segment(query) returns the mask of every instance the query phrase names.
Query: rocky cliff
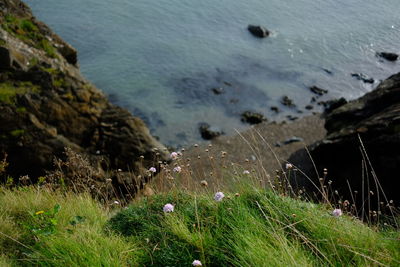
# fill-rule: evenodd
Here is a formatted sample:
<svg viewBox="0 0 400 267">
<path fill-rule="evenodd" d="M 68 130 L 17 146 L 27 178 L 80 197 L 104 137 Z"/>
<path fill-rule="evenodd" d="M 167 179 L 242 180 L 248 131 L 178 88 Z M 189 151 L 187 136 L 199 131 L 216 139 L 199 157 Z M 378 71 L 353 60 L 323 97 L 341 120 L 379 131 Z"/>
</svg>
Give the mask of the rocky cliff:
<svg viewBox="0 0 400 267">
<path fill-rule="evenodd" d="M 66 146 L 87 156 L 104 169 L 119 169 L 133 171 L 138 170 L 140 165 L 146 167 L 154 164 L 155 160 L 165 160 L 167 155 L 166 148 L 151 136 L 145 124 L 125 110 L 110 103 L 103 93 L 82 77 L 77 66 L 77 52 L 44 24 L 36 20 L 27 6 L 19 0 L 0 0 L 0 155 L 7 154 L 8 173 L 14 177 L 27 174 L 34 178 L 44 174 L 46 170 L 52 169 L 54 156 L 61 157 Z M 144 156 L 143 161 L 139 156 Z"/>
<path fill-rule="evenodd" d="M 398 191 L 400 184 L 400 173 L 398 168 L 400 161 L 400 72 L 385 80 L 374 90 L 360 98 L 333 110 L 326 114 L 326 123 L 327 135 L 325 139 L 309 147 L 310 152 L 319 172 L 319 177 L 322 177 L 322 168 L 328 168 L 328 179 L 332 180 L 332 188 L 336 189 L 344 196 L 361 200 L 363 191 L 365 202 L 368 198 L 374 206 L 379 201 L 387 205 L 390 200 L 400 201 L 400 195 Z M 311 177 L 317 180 L 314 168 L 309 160 L 304 160 L 305 151 L 299 151 L 288 160 L 295 163 Z M 349 194 L 349 187 L 354 195 Z M 370 205 L 366 201 L 363 205 Z"/>
</svg>

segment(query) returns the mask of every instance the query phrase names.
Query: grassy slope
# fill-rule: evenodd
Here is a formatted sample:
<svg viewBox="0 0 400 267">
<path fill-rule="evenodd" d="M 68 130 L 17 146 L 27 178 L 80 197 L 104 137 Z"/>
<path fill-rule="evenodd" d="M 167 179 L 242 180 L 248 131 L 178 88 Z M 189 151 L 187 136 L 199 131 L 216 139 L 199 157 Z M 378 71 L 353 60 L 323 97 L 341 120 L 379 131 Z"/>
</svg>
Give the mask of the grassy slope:
<svg viewBox="0 0 400 267">
<path fill-rule="evenodd" d="M 31 188 L 17 191 L 2 190 L 0 194 L 0 249 L 3 254 L 0 258 L 1 266 L 13 265 L 68 266 L 190 266 L 193 260 L 198 259 L 206 266 L 355 266 L 378 265 L 395 266 L 400 264 L 400 233 L 390 229 L 377 231 L 348 216 L 338 218 L 332 217 L 326 207 L 295 200 L 270 192 L 242 186 L 239 197 L 225 193 L 231 198 L 225 197 L 222 202 L 216 202 L 208 192 L 194 195 L 176 191 L 151 197 L 136 202 L 112 217 L 112 212 L 106 210 L 86 195 L 64 194 Z M 46 229 L 46 222 L 53 218 L 57 221 L 51 233 L 36 231 L 40 228 Z M 37 211 L 52 211 L 56 203 L 61 205 L 60 211 L 52 217 L 51 213 L 35 215 Z M 175 211 L 169 214 L 164 214 L 162 209 L 165 203 L 174 203 Z M 73 226 L 70 222 L 75 220 L 77 215 L 86 218 Z"/>
</svg>

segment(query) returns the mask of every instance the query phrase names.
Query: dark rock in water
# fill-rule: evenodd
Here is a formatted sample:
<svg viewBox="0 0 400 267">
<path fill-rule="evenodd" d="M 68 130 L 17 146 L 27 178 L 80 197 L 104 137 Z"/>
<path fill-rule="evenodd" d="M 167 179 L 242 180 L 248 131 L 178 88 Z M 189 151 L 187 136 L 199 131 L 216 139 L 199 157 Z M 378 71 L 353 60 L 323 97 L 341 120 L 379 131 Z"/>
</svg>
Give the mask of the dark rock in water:
<svg viewBox="0 0 400 267">
<path fill-rule="evenodd" d="M 273 105 L 270 109 L 270 110 L 276 112 L 274 113 L 279 113 L 280 111 L 280 109 L 278 107 L 274 106 Z"/>
<path fill-rule="evenodd" d="M 211 89 L 214 94 L 219 95 L 225 93 L 224 89 L 220 87 L 216 87 Z"/>
<path fill-rule="evenodd" d="M 309 88 L 313 93 L 318 95 L 321 96 L 328 93 L 328 90 L 323 89 L 316 86 L 313 86 Z"/>
<path fill-rule="evenodd" d="M 199 126 L 199 130 L 201 135 L 203 139 L 208 140 L 214 139 L 215 138 L 219 136 L 224 134 L 224 132 L 218 128 L 216 127 L 212 127 L 207 123 L 200 123 Z"/>
<path fill-rule="evenodd" d="M 399 55 L 394 53 L 386 52 L 380 52 L 376 53 L 377 56 L 385 59 L 389 61 L 396 61 L 398 59 Z"/>
<path fill-rule="evenodd" d="M 304 140 L 305 139 L 298 137 L 294 136 L 292 137 L 287 139 L 282 142 L 285 146 L 286 145 L 297 142 L 303 142 Z"/>
<path fill-rule="evenodd" d="M 265 28 L 261 26 L 253 25 L 248 25 L 248 26 L 247 30 L 255 36 L 260 38 L 264 38 L 268 36 L 269 36 L 270 32 Z"/>
<path fill-rule="evenodd" d="M 333 72 L 327 69 L 323 68 L 324 72 L 325 72 L 330 75 L 333 75 Z"/>
<path fill-rule="evenodd" d="M 347 103 L 347 101 L 346 99 L 342 97 L 342 98 L 325 101 L 322 101 L 318 102 L 318 105 L 322 105 L 324 108 L 325 113 L 328 113 L 337 108 L 338 108 L 343 105 Z"/>
<path fill-rule="evenodd" d="M 353 73 L 350 75 L 358 80 L 363 81 L 365 83 L 372 83 L 370 84 L 374 83 L 374 79 L 369 77 L 364 74 L 360 73 Z"/>
<path fill-rule="evenodd" d="M 316 97 L 312 97 L 310 100 L 310 103 L 314 103 L 318 100 L 317 99 Z"/>
<path fill-rule="evenodd" d="M 244 122 L 251 124 L 258 124 L 264 121 L 267 121 L 263 114 L 255 112 L 247 111 L 246 111 L 241 114 L 241 121 Z"/>
<path fill-rule="evenodd" d="M 312 105 L 308 105 L 304 107 L 306 108 L 304 109 L 311 110 L 314 108 Z"/>
<path fill-rule="evenodd" d="M 351 200 L 349 189 L 359 192 L 357 199 L 369 199 L 373 210 L 378 210 L 378 194 L 386 206 L 388 200 L 394 199 L 395 203 L 391 206 L 399 206 L 400 196 L 398 191 L 400 187 L 400 180 L 398 179 L 400 156 L 399 150 L 400 146 L 400 72 L 383 81 L 377 88 L 358 99 L 326 112 L 326 120 L 325 127 L 328 133 L 325 139 L 312 145 L 308 149 L 320 175 L 315 174 L 314 166 L 310 161 L 306 151 L 298 151 L 288 160 L 297 166 L 317 183 L 322 174 L 323 167 L 328 169 L 328 179 L 333 179 L 333 186 L 343 198 Z M 312 185 L 307 184 L 304 177 L 304 181 L 312 190 Z M 380 186 L 374 178 L 375 173 Z M 375 193 L 369 195 L 369 190 Z M 372 167 L 374 171 L 372 176 Z M 362 196 L 362 192 L 366 193 Z"/>
<path fill-rule="evenodd" d="M 297 120 L 299 118 L 297 116 L 289 115 L 287 115 L 286 118 L 291 121 Z"/>
<path fill-rule="evenodd" d="M 285 96 L 287 95 L 283 96 L 281 100 L 281 104 L 286 106 L 289 107 L 296 107 L 296 104 L 295 106 L 294 101 L 287 96 Z"/>
</svg>

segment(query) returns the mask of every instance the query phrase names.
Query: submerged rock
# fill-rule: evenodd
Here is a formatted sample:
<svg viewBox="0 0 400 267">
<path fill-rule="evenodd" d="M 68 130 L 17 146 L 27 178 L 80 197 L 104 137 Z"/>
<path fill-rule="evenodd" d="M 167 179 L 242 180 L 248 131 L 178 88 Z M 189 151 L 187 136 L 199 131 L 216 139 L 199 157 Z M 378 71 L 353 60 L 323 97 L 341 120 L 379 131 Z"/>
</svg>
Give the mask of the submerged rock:
<svg viewBox="0 0 400 267">
<path fill-rule="evenodd" d="M 250 111 L 246 111 L 241 114 L 241 121 L 244 122 L 251 124 L 258 124 L 262 122 L 267 121 L 263 114 L 255 112 Z"/>
<path fill-rule="evenodd" d="M 286 95 L 282 97 L 281 100 L 281 104 L 288 107 L 296 107 L 296 104 L 295 106 L 294 101 L 287 96 Z"/>
<path fill-rule="evenodd" d="M 399 55 L 394 53 L 388 52 L 378 52 L 376 55 L 379 57 L 383 58 L 389 61 L 396 61 L 398 59 Z"/>
<path fill-rule="evenodd" d="M 313 86 L 309 88 L 312 93 L 313 91 L 313 93 L 318 95 L 321 96 L 328 93 L 328 90 L 323 89 L 316 86 Z"/>
<path fill-rule="evenodd" d="M 269 36 L 270 32 L 265 28 L 261 26 L 257 25 L 248 25 L 248 31 L 254 35 L 255 36 L 259 38 L 264 38 L 268 36 Z"/>
<path fill-rule="evenodd" d="M 364 74 L 360 73 L 353 73 L 350 75 L 358 80 L 363 81 L 365 83 L 369 83 L 373 84 L 375 82 L 374 79 L 369 77 Z"/>
<path fill-rule="evenodd" d="M 204 123 L 204 122 L 199 124 L 199 130 L 201 135 L 203 139 L 208 140 L 214 139 L 215 138 L 224 134 L 224 132 L 220 129 L 217 127 L 211 127 L 208 123 Z"/>
</svg>

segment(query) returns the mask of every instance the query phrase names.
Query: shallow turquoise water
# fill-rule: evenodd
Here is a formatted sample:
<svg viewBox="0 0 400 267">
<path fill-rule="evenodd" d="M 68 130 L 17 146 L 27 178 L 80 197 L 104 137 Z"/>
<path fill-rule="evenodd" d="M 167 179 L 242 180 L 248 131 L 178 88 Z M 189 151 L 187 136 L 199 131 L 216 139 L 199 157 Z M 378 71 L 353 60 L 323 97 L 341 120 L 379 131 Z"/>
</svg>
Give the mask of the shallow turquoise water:
<svg viewBox="0 0 400 267">
<path fill-rule="evenodd" d="M 380 61 L 375 55 L 376 51 L 400 52 L 400 2 L 396 0 L 249 0 L 194 1 L 162 0 L 116 0 L 112 1 L 98 0 L 77 1 L 27 0 L 36 16 L 48 24 L 62 37 L 78 49 L 81 69 L 85 76 L 110 96 L 113 102 L 126 108 L 147 122 L 155 136 L 159 136 L 162 142 L 172 145 L 190 144 L 201 140 L 196 126 L 200 121 L 221 127 L 227 134 L 249 127 L 240 121 L 240 113 L 246 110 L 262 112 L 271 120 L 281 120 L 287 115 L 303 111 L 302 115 L 313 112 L 304 109 L 313 95 L 307 87 L 314 85 L 327 89 L 329 93 L 320 100 L 325 100 L 343 96 L 349 99 L 357 97 L 372 89 L 374 85 L 365 84 L 351 77 L 349 73 L 360 72 L 379 80 L 400 71 L 400 64 Z M 262 24 L 272 31 L 272 36 L 266 39 L 256 39 L 245 30 L 248 24 Z M 293 110 L 279 105 L 279 100 L 284 94 L 294 99 L 299 108 Z M 225 94 L 213 95 L 212 87 L 224 87 Z M 271 106 L 278 106 L 283 110 L 279 115 L 270 111 Z M 320 108 L 315 105 L 315 112 Z"/>
</svg>

